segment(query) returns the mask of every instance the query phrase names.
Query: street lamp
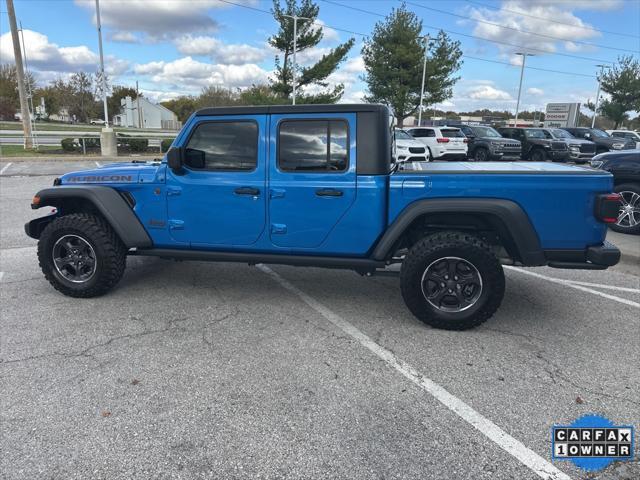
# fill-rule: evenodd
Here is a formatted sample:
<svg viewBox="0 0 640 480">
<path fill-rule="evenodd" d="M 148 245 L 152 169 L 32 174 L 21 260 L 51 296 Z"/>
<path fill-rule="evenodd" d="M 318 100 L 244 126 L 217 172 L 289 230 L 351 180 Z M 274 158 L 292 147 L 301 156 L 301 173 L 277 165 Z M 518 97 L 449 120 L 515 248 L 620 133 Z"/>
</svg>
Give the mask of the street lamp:
<svg viewBox="0 0 640 480">
<path fill-rule="evenodd" d="M 600 67 L 600 76 L 598 76 L 598 84 L 596 97 L 595 102 L 594 113 L 592 119 L 591 128 L 593 129 L 595 125 L 596 115 L 597 117 L 597 111 L 599 104 L 599 99 L 601 84 L 601 78 L 605 68 L 611 68 L 610 66 L 599 64 L 600 65 L 596 65 L 596 67 Z"/>
<path fill-rule="evenodd" d="M 421 90 L 420 98 L 419 111 L 418 126 L 421 126 L 421 122 L 423 106 L 424 91 L 425 83 L 426 72 L 427 60 L 428 48 L 429 36 L 428 34 L 424 36 L 425 44 L 425 49 L 423 67 L 422 77 Z"/>
<path fill-rule="evenodd" d="M 295 105 L 296 103 L 296 93 L 297 71 L 296 73 L 297 65 L 296 59 L 297 41 L 297 23 L 298 19 L 307 20 L 312 20 L 311 18 L 303 17 L 295 15 L 288 15 L 284 14 L 281 16 L 293 19 L 294 23 L 294 34 L 293 57 L 292 82 L 292 104 Z"/>
<path fill-rule="evenodd" d="M 99 41 L 99 47 L 100 63 L 102 82 L 103 106 L 104 106 L 105 128 L 109 127 L 107 103 L 106 80 L 105 75 L 103 54 L 102 37 L 101 29 L 100 12 L 99 0 L 95 0 L 96 6 L 96 16 L 97 26 Z"/>
<path fill-rule="evenodd" d="M 517 127 L 518 116 L 519 112 L 519 106 L 520 102 L 523 79 L 524 70 L 527 56 L 533 56 L 535 55 L 530 53 L 524 52 L 515 52 L 515 54 L 523 57 L 522 60 L 521 70 L 520 77 L 518 93 L 516 109 L 514 126 Z"/>
</svg>

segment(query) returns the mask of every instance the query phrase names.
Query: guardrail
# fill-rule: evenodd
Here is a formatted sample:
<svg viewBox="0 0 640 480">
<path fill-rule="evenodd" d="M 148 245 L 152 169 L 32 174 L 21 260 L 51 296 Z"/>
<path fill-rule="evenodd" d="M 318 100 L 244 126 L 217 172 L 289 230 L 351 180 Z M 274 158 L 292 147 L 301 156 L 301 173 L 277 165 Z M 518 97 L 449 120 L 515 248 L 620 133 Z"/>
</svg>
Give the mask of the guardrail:
<svg viewBox="0 0 640 480">
<path fill-rule="evenodd" d="M 30 135 L 35 149 L 46 146 L 59 146 L 61 150 L 70 151 L 65 149 L 62 145 L 63 139 L 73 139 L 81 150 L 83 155 L 86 155 L 88 149 L 99 149 L 99 145 L 100 137 L 99 133 L 95 135 L 87 134 L 82 135 L 66 134 L 48 134 Z M 118 149 L 126 149 L 129 140 L 147 140 L 147 147 L 140 151 L 134 150 L 137 153 L 143 153 L 152 149 L 149 153 L 165 153 L 169 147 L 163 149 L 162 140 L 173 140 L 177 134 L 169 134 L 163 133 L 151 136 L 116 132 L 116 137 L 118 144 Z M 22 135 L 2 134 L 0 137 L 0 146 L 11 145 L 25 145 L 26 136 Z"/>
</svg>

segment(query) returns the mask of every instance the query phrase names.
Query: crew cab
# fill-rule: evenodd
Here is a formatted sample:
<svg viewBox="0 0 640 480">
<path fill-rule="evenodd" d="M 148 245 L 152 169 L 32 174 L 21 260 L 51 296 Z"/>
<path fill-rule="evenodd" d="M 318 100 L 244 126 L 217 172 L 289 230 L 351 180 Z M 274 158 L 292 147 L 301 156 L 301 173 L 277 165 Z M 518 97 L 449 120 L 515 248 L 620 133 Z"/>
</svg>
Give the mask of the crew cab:
<svg viewBox="0 0 640 480">
<path fill-rule="evenodd" d="M 459 128 L 455 127 L 414 127 L 405 129 L 412 137 L 424 144 L 428 150 L 430 158 L 434 160 L 466 160 L 468 148 L 467 146 L 468 140 Z"/>
<path fill-rule="evenodd" d="M 63 175 L 33 197 L 32 208 L 53 207 L 53 211 L 24 225 L 27 234 L 38 241 L 38 259 L 45 277 L 59 292 L 72 297 L 92 297 L 106 293 L 122 278 L 128 255 L 164 257 L 171 259 L 276 264 L 351 269 L 365 276 L 389 272 L 399 263 L 401 293 L 412 314 L 433 327 L 459 330 L 474 327 L 490 318 L 501 303 L 506 288 L 502 263 L 563 268 L 604 269 L 619 262 L 620 251 L 605 240 L 608 222 L 616 221 L 619 202 L 610 173 L 593 169 L 543 163 L 427 163 L 425 169 L 400 171 L 392 160 L 392 136 L 389 110 L 384 105 L 319 105 L 206 108 L 193 113 L 161 161 L 118 163 Z"/>
<path fill-rule="evenodd" d="M 588 140 L 577 138 L 565 130 L 558 128 L 543 128 L 544 131 L 547 138 L 562 141 L 566 143 L 569 151 L 569 159 L 577 163 L 587 163 L 596 153 L 596 147 L 595 143 Z"/>
<path fill-rule="evenodd" d="M 519 128 L 503 127 L 497 129 L 502 136 L 508 138 L 520 141 L 522 148 L 522 159 L 538 162 L 549 160 L 560 162 L 566 162 L 569 158 L 569 149 L 567 144 L 563 141 L 550 139 L 547 133 L 541 128 Z"/>
<path fill-rule="evenodd" d="M 468 157 L 478 161 L 503 160 L 519 160 L 522 148 L 520 141 L 512 139 L 503 138 L 495 129 L 489 126 L 463 125 L 459 128 L 464 133 L 468 140 Z"/>
<path fill-rule="evenodd" d="M 577 138 L 585 139 L 594 142 L 596 146 L 596 153 L 603 153 L 608 151 L 619 150 L 635 149 L 635 141 L 631 139 L 615 137 L 610 136 L 605 132 L 599 129 L 582 127 L 568 127 L 562 128 Z"/>
</svg>

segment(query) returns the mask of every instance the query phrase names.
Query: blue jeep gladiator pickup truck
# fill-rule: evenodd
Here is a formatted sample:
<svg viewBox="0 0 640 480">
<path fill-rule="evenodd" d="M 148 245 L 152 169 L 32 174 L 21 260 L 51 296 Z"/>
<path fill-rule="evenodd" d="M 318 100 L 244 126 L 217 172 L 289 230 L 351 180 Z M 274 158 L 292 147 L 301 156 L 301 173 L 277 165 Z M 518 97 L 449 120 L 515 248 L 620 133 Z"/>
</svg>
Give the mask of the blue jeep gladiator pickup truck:
<svg viewBox="0 0 640 480">
<path fill-rule="evenodd" d="M 604 269 L 619 262 L 619 250 L 605 241 L 607 223 L 616 222 L 620 202 L 609 173 L 588 168 L 546 163 L 432 163 L 422 171 L 398 170 L 392 161 L 393 142 L 389 110 L 383 105 L 321 105 L 208 108 L 193 113 L 161 162 L 117 163 L 90 170 L 70 173 L 56 179 L 53 187 L 39 191 L 33 199 L 32 208 L 54 207 L 50 214 L 25 224 L 26 234 L 38 240 L 38 261 L 47 280 L 64 295 L 88 298 L 106 293 L 121 279 L 128 254 L 188 260 L 225 261 L 353 269 L 363 275 L 371 275 L 399 262 L 401 292 L 408 307 L 417 318 L 435 327 L 460 330 L 476 326 L 488 319 L 499 307 L 506 287 L 501 263 L 564 268 Z"/>
</svg>

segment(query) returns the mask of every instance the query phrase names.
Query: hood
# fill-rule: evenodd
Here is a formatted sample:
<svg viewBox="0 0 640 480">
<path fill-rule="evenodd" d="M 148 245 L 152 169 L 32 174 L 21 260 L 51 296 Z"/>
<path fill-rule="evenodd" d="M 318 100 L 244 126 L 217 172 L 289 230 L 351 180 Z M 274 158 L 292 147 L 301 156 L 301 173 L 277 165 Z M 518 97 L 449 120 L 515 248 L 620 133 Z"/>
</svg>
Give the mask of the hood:
<svg viewBox="0 0 640 480">
<path fill-rule="evenodd" d="M 635 142 L 630 139 L 614 137 L 597 137 L 593 140 L 596 142 L 604 145 L 611 146 L 614 144 L 633 145 L 635 148 Z"/>
<path fill-rule="evenodd" d="M 402 139 L 396 139 L 395 143 L 397 147 L 403 147 L 407 148 L 411 147 L 424 148 L 424 144 L 423 143 L 416 140 Z"/>
<path fill-rule="evenodd" d="M 110 184 L 161 183 L 164 181 L 164 172 L 165 166 L 159 162 L 129 162 L 125 163 L 115 163 L 109 164 L 93 169 L 76 171 L 68 173 L 60 177 L 60 184 L 66 185 L 85 184 Z"/>
<path fill-rule="evenodd" d="M 558 138 L 554 140 L 556 141 L 560 141 L 564 142 L 568 144 L 593 144 L 593 142 L 589 140 L 578 138 Z"/>
<path fill-rule="evenodd" d="M 519 140 L 502 137 L 475 137 L 476 140 L 480 140 L 490 142 L 496 142 L 502 144 L 516 144 L 520 145 L 521 143 Z"/>
</svg>

